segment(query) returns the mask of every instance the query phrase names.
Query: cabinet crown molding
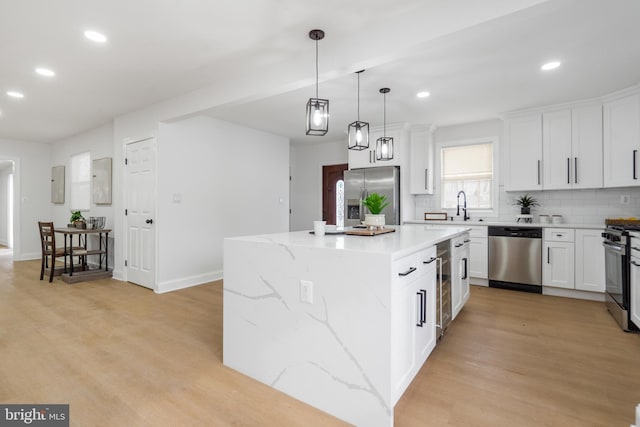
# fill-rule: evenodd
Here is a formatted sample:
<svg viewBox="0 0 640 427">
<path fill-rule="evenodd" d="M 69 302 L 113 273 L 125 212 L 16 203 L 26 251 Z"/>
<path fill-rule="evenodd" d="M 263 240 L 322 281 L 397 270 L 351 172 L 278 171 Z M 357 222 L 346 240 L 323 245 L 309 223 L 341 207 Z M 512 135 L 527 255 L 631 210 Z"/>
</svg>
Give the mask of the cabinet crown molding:
<svg viewBox="0 0 640 427">
<path fill-rule="evenodd" d="M 542 114 L 556 111 L 583 107 L 600 104 L 621 98 L 630 95 L 640 93 L 640 83 L 633 86 L 617 91 L 606 94 L 601 96 L 580 100 L 529 108 L 499 113 L 498 117 L 503 120 L 511 119 L 534 114 Z"/>
</svg>

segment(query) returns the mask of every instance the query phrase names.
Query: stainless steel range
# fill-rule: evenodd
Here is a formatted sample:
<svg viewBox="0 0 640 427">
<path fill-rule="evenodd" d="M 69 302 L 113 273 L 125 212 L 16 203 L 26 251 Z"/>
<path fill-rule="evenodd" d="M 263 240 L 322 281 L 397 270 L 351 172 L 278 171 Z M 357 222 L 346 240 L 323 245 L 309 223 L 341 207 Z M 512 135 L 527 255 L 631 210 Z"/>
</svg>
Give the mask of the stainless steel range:
<svg viewBox="0 0 640 427">
<path fill-rule="evenodd" d="M 605 251 L 605 284 L 606 288 L 605 299 L 606 305 L 608 310 L 624 331 L 637 331 L 638 329 L 630 320 L 630 256 L 629 229 L 638 229 L 638 225 L 626 224 L 617 222 L 612 224 L 608 222 L 606 230 L 602 234 Z"/>
</svg>

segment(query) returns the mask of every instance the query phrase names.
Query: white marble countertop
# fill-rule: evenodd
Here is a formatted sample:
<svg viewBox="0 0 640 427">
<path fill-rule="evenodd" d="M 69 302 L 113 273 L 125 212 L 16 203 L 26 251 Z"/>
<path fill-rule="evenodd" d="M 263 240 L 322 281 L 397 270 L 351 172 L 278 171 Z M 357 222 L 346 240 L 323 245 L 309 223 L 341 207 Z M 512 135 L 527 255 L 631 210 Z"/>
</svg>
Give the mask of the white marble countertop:
<svg viewBox="0 0 640 427">
<path fill-rule="evenodd" d="M 566 223 L 555 224 L 551 223 L 542 223 L 538 222 L 530 223 L 511 221 L 485 220 L 481 221 L 475 220 L 462 221 L 458 220 L 454 221 L 432 220 L 411 220 L 409 221 L 404 221 L 404 224 L 419 224 L 440 225 L 448 227 L 481 226 L 498 226 L 521 227 L 563 228 L 586 229 L 603 229 L 607 227 L 603 224 L 588 224 Z"/>
<path fill-rule="evenodd" d="M 453 227 L 449 224 L 445 229 L 435 229 L 431 227 L 419 227 L 415 225 L 399 226 L 388 226 L 395 228 L 396 232 L 373 236 L 365 236 L 338 234 L 325 234 L 325 236 L 316 236 L 306 231 L 235 237 L 227 239 L 247 241 L 258 243 L 270 243 L 290 247 L 306 247 L 363 252 L 392 254 L 394 259 L 409 253 L 428 247 L 457 236 L 469 230 L 463 223 Z"/>
</svg>

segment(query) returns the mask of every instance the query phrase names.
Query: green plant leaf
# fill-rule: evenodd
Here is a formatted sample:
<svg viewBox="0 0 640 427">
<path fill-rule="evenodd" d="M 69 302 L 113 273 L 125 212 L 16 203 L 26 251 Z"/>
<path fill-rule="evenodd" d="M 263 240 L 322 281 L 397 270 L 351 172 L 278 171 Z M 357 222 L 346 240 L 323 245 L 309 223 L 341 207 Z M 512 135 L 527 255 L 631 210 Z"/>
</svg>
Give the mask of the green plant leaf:
<svg viewBox="0 0 640 427">
<path fill-rule="evenodd" d="M 380 214 L 384 208 L 391 204 L 386 201 L 386 196 L 375 193 L 371 193 L 366 199 L 362 200 L 361 204 L 368 209 L 371 214 Z"/>
</svg>

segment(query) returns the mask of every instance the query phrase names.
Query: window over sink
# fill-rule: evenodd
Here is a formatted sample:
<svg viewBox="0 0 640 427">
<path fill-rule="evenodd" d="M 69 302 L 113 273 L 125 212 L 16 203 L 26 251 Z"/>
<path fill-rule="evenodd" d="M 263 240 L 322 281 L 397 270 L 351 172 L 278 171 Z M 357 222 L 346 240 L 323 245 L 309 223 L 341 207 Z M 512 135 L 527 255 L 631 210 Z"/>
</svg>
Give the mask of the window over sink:
<svg viewBox="0 0 640 427">
<path fill-rule="evenodd" d="M 497 181 L 494 166 L 497 162 L 497 138 L 485 138 L 471 141 L 457 141 L 443 142 L 438 144 L 439 163 L 440 199 L 442 209 L 456 209 L 458 202 L 458 194 L 461 190 L 465 192 L 468 210 L 478 212 L 489 213 L 494 210 L 497 197 Z"/>
</svg>

